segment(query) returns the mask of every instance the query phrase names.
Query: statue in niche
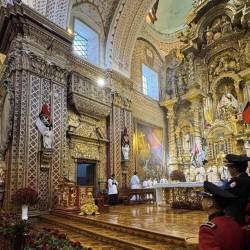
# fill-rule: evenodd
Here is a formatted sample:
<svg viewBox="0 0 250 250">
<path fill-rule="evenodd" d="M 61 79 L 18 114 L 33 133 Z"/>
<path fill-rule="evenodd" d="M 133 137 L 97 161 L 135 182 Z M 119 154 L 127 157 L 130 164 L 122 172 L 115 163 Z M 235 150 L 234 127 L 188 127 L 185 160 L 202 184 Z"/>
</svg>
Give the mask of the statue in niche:
<svg viewBox="0 0 250 250">
<path fill-rule="evenodd" d="M 239 107 L 237 99 L 226 89 L 226 91 L 221 98 L 220 102 L 219 102 L 217 107 L 218 117 L 221 119 L 226 118 L 224 117 L 228 115 L 226 114 L 230 114 L 230 115 L 234 114 L 238 111 L 238 107 Z"/>
<path fill-rule="evenodd" d="M 225 138 L 224 140 L 224 135 L 221 135 L 216 143 L 217 145 L 218 152 L 219 154 L 223 154 L 227 153 L 227 146 Z"/>
<path fill-rule="evenodd" d="M 206 174 L 207 172 L 207 177 L 208 181 L 213 182 L 218 182 L 219 180 L 218 170 L 215 164 L 212 165 L 207 168 Z"/>
<path fill-rule="evenodd" d="M 189 133 L 188 133 L 184 135 L 183 138 L 183 148 L 185 152 L 190 151 L 190 147 L 191 137 Z"/>
<path fill-rule="evenodd" d="M 209 27 L 208 25 L 207 27 L 206 33 L 206 37 L 207 45 L 208 45 L 214 42 L 214 34 L 210 28 Z"/>
<path fill-rule="evenodd" d="M 127 128 L 125 127 L 123 132 L 122 135 L 121 140 L 122 156 L 122 160 L 124 161 L 128 161 L 129 159 L 130 144 L 129 143 L 129 136 L 127 130 Z"/>
<path fill-rule="evenodd" d="M 40 133 L 42 134 L 43 138 L 43 147 L 46 149 L 52 149 L 53 145 L 54 134 L 53 133 L 52 126 L 51 115 L 48 109 L 48 105 L 46 104 L 44 104 L 38 118 L 37 117 L 36 125 Z"/>
<path fill-rule="evenodd" d="M 221 30 L 222 34 L 224 34 L 232 31 L 232 25 L 228 17 L 226 16 L 222 16 L 221 21 Z"/>
<path fill-rule="evenodd" d="M 182 94 L 184 94 L 187 88 L 185 76 L 183 71 L 181 71 L 178 73 L 177 88 L 177 93 Z"/>
<path fill-rule="evenodd" d="M 167 68 L 166 76 L 167 86 L 166 91 L 170 98 L 171 100 L 174 91 L 173 90 L 173 86 L 176 80 L 175 77 L 175 70 L 170 68 Z"/>
</svg>

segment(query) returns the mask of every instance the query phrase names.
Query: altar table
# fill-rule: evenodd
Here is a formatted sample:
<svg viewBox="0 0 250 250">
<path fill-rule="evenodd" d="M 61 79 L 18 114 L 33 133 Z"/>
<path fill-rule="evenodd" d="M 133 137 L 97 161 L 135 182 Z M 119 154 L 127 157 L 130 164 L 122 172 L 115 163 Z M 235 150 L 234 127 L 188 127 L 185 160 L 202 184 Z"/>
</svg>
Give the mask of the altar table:
<svg viewBox="0 0 250 250">
<path fill-rule="evenodd" d="M 156 201 L 157 205 L 163 204 L 166 205 L 170 205 L 174 203 L 194 203 L 198 204 L 201 203 L 201 197 L 200 193 L 203 189 L 203 182 L 181 182 L 177 183 L 159 183 L 154 185 L 153 187 L 156 191 Z M 219 182 L 214 184 L 219 185 L 222 184 Z"/>
</svg>

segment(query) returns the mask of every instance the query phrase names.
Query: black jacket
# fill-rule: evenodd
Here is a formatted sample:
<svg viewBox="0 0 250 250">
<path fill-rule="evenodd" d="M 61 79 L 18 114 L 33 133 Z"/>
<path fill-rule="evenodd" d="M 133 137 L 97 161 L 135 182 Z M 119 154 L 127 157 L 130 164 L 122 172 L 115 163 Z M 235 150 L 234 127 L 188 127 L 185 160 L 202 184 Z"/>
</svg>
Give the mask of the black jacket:
<svg viewBox="0 0 250 250">
<path fill-rule="evenodd" d="M 246 174 L 248 173 L 242 173 L 238 176 L 233 178 L 229 181 L 229 187 L 226 189 L 237 197 L 237 199 L 233 200 L 225 210 L 225 213 L 230 216 L 234 217 L 237 222 L 241 225 L 245 225 L 245 212 L 246 206 L 248 202 L 248 198 L 250 197 L 250 177 Z"/>
</svg>

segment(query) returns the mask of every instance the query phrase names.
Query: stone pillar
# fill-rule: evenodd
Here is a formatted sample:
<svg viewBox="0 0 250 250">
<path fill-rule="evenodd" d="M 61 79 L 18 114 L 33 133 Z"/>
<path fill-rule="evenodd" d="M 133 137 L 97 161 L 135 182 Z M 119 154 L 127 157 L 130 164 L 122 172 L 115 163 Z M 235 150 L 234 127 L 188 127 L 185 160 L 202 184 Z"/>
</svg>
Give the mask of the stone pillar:
<svg viewBox="0 0 250 250">
<path fill-rule="evenodd" d="M 175 136 L 174 116 L 174 110 L 173 106 L 169 107 L 168 106 L 168 111 L 166 119 L 167 119 L 168 129 L 169 148 L 169 158 L 170 172 L 175 169 L 177 168 L 177 150 Z"/>
</svg>

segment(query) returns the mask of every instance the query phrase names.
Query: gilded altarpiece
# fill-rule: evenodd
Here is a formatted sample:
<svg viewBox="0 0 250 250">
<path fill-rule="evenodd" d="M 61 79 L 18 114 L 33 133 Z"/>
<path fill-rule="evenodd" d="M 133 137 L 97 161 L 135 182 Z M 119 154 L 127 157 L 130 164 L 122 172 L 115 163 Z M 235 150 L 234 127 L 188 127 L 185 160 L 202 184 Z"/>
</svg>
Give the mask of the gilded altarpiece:
<svg viewBox="0 0 250 250">
<path fill-rule="evenodd" d="M 225 1 L 215 0 L 213 5 L 209 5 L 209 1 L 201 1 L 187 17 L 187 29 L 179 34 L 179 38 L 183 44 L 181 48 L 172 51 L 166 58 L 167 67 L 166 92 L 162 105 L 167 109 L 167 115 L 169 146 L 169 153 L 168 162 L 172 169 L 189 167 L 193 162 L 191 160 L 195 150 L 204 153 L 206 159 L 218 166 L 222 163 L 223 157 L 228 153 L 243 153 L 247 151 L 246 145 L 250 136 L 249 125 L 244 124 L 242 117 L 242 112 L 250 98 L 249 91 L 249 31 L 249 6 L 244 4 L 225 3 Z"/>
</svg>

